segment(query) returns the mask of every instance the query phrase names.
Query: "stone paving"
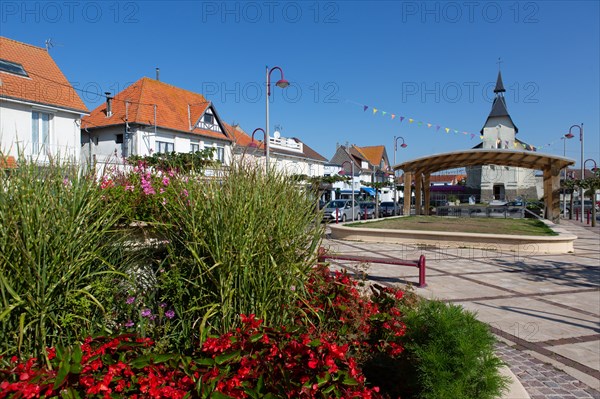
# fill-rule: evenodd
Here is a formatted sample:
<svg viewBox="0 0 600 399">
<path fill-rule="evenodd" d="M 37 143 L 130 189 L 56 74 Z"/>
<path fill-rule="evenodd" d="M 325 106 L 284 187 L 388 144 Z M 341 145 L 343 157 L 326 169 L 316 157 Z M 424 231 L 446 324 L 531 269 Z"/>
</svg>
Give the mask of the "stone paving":
<svg viewBox="0 0 600 399">
<path fill-rule="evenodd" d="M 461 305 L 466 309 L 477 312 L 479 319 L 487 323 L 502 342 L 497 350 L 532 398 L 600 398 L 600 228 L 591 228 L 574 221 L 562 220 L 561 226 L 577 236 L 574 254 L 546 255 L 537 253 L 535 246 L 521 253 L 499 251 L 494 249 L 445 248 L 437 245 L 417 246 L 355 242 L 326 239 L 323 244 L 331 253 L 378 258 L 392 258 L 415 261 L 422 253 L 427 259 L 427 288 L 414 288 L 418 294 L 430 298 L 436 298 Z M 417 268 L 369 263 L 367 272 L 370 280 L 383 284 L 394 285 L 416 284 L 418 280 Z M 345 267 L 351 272 L 359 272 L 356 263 L 341 261 L 331 261 L 333 267 Z"/>
</svg>

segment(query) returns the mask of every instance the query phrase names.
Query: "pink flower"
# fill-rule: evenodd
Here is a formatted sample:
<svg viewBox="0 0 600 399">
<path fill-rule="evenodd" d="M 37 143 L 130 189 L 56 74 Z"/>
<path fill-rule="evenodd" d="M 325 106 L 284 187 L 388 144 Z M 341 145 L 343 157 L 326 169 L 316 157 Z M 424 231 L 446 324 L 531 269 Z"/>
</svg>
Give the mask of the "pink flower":
<svg viewBox="0 0 600 399">
<path fill-rule="evenodd" d="M 170 319 L 171 319 L 175 316 L 175 312 L 172 310 L 168 310 L 165 314 L 166 317 Z"/>
<path fill-rule="evenodd" d="M 162 182 L 164 186 L 168 186 L 170 182 L 170 179 L 169 178 L 165 176 L 162 180 Z"/>
</svg>

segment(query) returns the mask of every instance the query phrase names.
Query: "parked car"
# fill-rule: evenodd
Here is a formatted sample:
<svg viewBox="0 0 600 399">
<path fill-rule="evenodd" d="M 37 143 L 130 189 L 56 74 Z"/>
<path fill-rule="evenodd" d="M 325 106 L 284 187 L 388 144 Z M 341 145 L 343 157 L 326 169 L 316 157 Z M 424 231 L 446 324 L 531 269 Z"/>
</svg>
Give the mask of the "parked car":
<svg viewBox="0 0 600 399">
<path fill-rule="evenodd" d="M 397 205 L 392 201 L 384 201 L 386 202 L 381 202 L 379 206 L 379 212 L 381 217 L 390 216 L 394 216 L 400 213 Z"/>
<path fill-rule="evenodd" d="M 330 201 L 325 207 L 323 216 L 324 220 L 336 220 L 336 216 L 338 221 L 343 222 L 348 220 L 352 220 L 353 212 L 354 207 L 354 216 L 357 217 L 360 211 L 357 201 L 352 202 L 352 200 L 344 199 Z"/>
<path fill-rule="evenodd" d="M 505 204 L 506 206 L 511 207 L 520 207 L 525 206 L 525 202 L 521 200 L 517 200 L 515 201 L 511 201 Z"/>
<path fill-rule="evenodd" d="M 365 213 L 366 215 L 366 219 L 374 219 L 375 217 L 375 203 L 373 202 L 362 202 L 358 204 L 360 209 L 359 214 L 359 219 L 365 219 Z"/>
</svg>

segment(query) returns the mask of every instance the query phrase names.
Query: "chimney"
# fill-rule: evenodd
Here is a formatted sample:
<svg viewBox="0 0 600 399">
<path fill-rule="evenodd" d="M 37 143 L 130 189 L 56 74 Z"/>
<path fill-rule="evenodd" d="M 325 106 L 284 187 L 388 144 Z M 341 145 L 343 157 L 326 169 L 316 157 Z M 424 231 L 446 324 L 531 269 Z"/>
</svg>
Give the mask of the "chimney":
<svg viewBox="0 0 600 399">
<path fill-rule="evenodd" d="M 111 93 L 109 92 L 105 92 L 106 98 L 106 117 L 111 117 L 112 115 L 112 103 L 113 97 L 110 96 Z"/>
<path fill-rule="evenodd" d="M 155 70 L 156 68 L 156 80 L 159 81 L 160 81 L 160 68 L 156 67 Z"/>
</svg>

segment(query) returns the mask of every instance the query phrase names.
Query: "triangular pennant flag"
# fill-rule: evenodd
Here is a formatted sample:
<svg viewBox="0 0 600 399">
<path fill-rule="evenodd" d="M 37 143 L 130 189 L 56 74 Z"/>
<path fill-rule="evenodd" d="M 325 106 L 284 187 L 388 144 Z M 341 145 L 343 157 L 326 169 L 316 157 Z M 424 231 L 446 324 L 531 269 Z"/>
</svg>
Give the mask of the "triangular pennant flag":
<svg viewBox="0 0 600 399">
<path fill-rule="evenodd" d="M 387 112 L 386 111 L 382 111 L 382 115 L 385 116 Z"/>
<path fill-rule="evenodd" d="M 393 120 L 394 119 L 396 115 L 395 114 L 391 114 L 391 119 Z"/>
<path fill-rule="evenodd" d="M 471 139 L 473 139 L 475 135 L 476 134 L 471 134 L 470 137 L 471 135 Z"/>
<path fill-rule="evenodd" d="M 512 143 L 514 144 L 514 148 L 517 148 L 518 143 L 516 142 Z"/>
<path fill-rule="evenodd" d="M 480 135 L 480 139 L 483 140 L 484 138 L 484 136 L 482 135 Z"/>
<path fill-rule="evenodd" d="M 422 121 L 419 121 L 418 124 L 420 127 L 422 125 Z"/>
<path fill-rule="evenodd" d="M 375 108 L 373 108 L 373 114 L 375 114 L 378 110 Z"/>
<path fill-rule="evenodd" d="M 429 128 L 433 125 L 431 123 L 427 123 L 427 127 Z"/>
<path fill-rule="evenodd" d="M 450 129 L 449 128 L 445 128 L 446 133 L 448 133 Z"/>
<path fill-rule="evenodd" d="M 413 123 L 415 121 L 411 118 L 409 118 L 409 123 Z"/>
<path fill-rule="evenodd" d="M 459 132 L 455 129 L 454 132 L 456 134 Z"/>
<path fill-rule="evenodd" d="M 401 122 L 406 118 L 404 116 L 400 116 L 400 122 Z"/>
<path fill-rule="evenodd" d="M 464 136 L 465 135 L 469 134 L 467 132 L 463 132 Z"/>
<path fill-rule="evenodd" d="M 436 125 L 436 131 L 440 131 L 439 130 L 441 126 L 440 125 Z"/>
<path fill-rule="evenodd" d="M 363 111 L 366 111 L 369 107 L 365 105 L 363 107 Z"/>
</svg>

